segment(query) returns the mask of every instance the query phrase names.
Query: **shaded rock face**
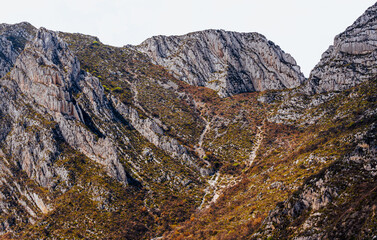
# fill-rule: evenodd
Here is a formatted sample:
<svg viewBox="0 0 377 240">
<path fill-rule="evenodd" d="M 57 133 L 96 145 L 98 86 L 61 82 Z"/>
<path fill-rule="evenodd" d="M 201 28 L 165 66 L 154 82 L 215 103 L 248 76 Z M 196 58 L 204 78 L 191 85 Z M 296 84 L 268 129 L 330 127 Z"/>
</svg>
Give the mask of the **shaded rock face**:
<svg viewBox="0 0 377 240">
<path fill-rule="evenodd" d="M 13 44 L 3 36 L 1 36 L 0 39 L 0 53 L 1 51 L 0 58 L 0 75 L 1 77 L 5 75 L 10 69 L 14 63 L 17 56 L 18 55 L 16 51 L 13 47 Z"/>
<path fill-rule="evenodd" d="M 13 126 L 12 133 L 7 135 L 5 140 L 9 155 L 18 159 L 21 167 L 30 177 L 34 177 L 41 186 L 48 187 L 55 174 L 53 163 L 59 152 L 57 139 L 61 139 L 74 149 L 85 154 L 89 158 L 101 164 L 106 168 L 109 175 L 122 182 L 127 183 L 126 173 L 119 161 L 115 143 L 109 138 L 104 137 L 100 138 L 86 127 L 82 109 L 92 112 L 99 118 L 110 121 L 113 117 L 99 80 L 80 70 L 80 65 L 77 59 L 70 51 L 67 44 L 60 39 L 55 32 L 40 28 L 33 39 L 27 44 L 22 52 L 17 58 L 11 71 L 2 84 L 6 87 L 14 90 L 16 95 L 22 93 L 25 98 L 21 100 L 28 105 L 41 116 L 47 117 L 48 121 L 55 121 L 58 125 L 56 130 L 41 129 L 36 132 L 26 130 L 28 126 L 39 125 L 35 122 L 24 123 L 25 126 Z M 24 116 L 17 111 L 17 107 L 9 108 L 10 104 L 6 96 L 4 105 L 9 107 L 3 112 L 10 115 L 15 122 Z M 24 147 L 24 143 L 28 143 L 30 147 Z M 76 99 L 74 95 L 81 95 Z M 78 106 L 80 101 L 82 107 Z"/>
<path fill-rule="evenodd" d="M 35 100 L 39 104 L 53 111 L 69 115 L 74 117 L 78 120 L 82 119 L 78 108 L 75 104 L 71 95 L 72 89 L 78 78 L 80 67 L 78 61 L 68 49 L 67 44 L 58 40 L 55 33 L 50 32 L 45 29 L 38 30 L 36 38 L 32 42 L 28 44 L 15 63 L 15 68 L 11 73 L 11 78 L 15 80 L 22 91 Z"/>
<path fill-rule="evenodd" d="M 4 24 L 0 24 L 0 34 L 1 32 L 0 41 L 0 78 L 4 76 L 13 66 L 18 56 L 24 48 L 27 42 L 31 40 L 34 36 L 36 29 L 28 23 L 21 23 L 13 25 Z"/>
<path fill-rule="evenodd" d="M 174 76 L 194 86 L 204 86 L 216 90 L 221 97 L 231 96 L 239 93 L 277 89 L 293 88 L 299 86 L 305 79 L 294 59 L 289 54 L 285 53 L 276 45 L 258 33 L 243 33 L 229 32 L 221 30 L 205 30 L 207 31 L 196 32 L 181 36 L 158 36 L 148 39 L 135 48 L 145 53 L 156 63 L 169 69 Z"/>
<path fill-rule="evenodd" d="M 86 165 L 97 171 L 90 174 L 96 178 L 95 184 L 101 185 L 97 180 L 105 179 L 110 185 L 100 186 L 102 194 L 114 189 L 127 191 L 135 185 L 140 186 L 139 181 L 146 185 L 156 182 L 167 185 L 166 181 L 172 181 L 168 184 L 176 188 L 185 187 L 196 188 L 193 176 L 208 175 L 210 170 L 194 165 L 195 156 L 175 139 L 164 135 L 164 131 L 150 118 L 141 119 L 136 109 L 119 102 L 109 101 L 111 94 L 106 95 L 99 79 L 80 69 L 78 58 L 72 53 L 67 44 L 59 37 L 58 33 L 41 28 L 26 38 L 22 45 L 16 45 L 14 41 L 9 40 L 7 34 L 15 34 L 23 31 L 25 26 L 0 25 L 0 39 L 1 53 L 0 68 L 1 73 L 0 86 L 0 216 L 2 220 L 9 216 L 6 220 L 0 222 L 0 234 L 15 231 L 18 223 L 32 224 L 55 209 L 56 198 L 69 192 L 75 191 L 75 187 L 81 184 L 84 177 L 80 173 L 87 174 Z M 197 167 L 192 175 L 181 174 L 181 170 L 190 167 L 160 166 L 162 160 L 176 163 L 175 159 L 182 160 L 176 164 Z M 159 170 L 156 174 L 149 169 L 143 169 L 146 163 L 149 168 L 152 164 L 159 165 Z M 90 190 L 89 197 L 98 193 Z M 144 171 L 149 173 L 146 182 Z M 135 128 L 128 124 L 128 119 Z M 145 158 L 150 159 L 144 164 Z M 120 200 L 110 200 L 116 203 Z"/>
<path fill-rule="evenodd" d="M 21 46 L 16 46 L 14 42 L 8 40 L 8 36 L 14 36 L 14 32 L 3 33 L 1 24 L 0 29 L 2 44 L 8 48 L 2 48 L 2 54 L 10 56 L 6 65 L 1 65 L 2 77 L 0 81 L 0 208 L 1 219 L 5 216 L 11 216 L 0 224 L 0 234 L 13 231 L 17 223 L 21 222 L 33 224 L 41 215 L 52 211 L 53 207 L 51 202 L 56 196 L 38 191 L 38 187 L 48 188 L 51 192 L 57 189 L 63 193 L 72 188 L 75 183 L 71 176 L 72 172 L 69 167 L 60 165 L 62 160 L 70 158 L 69 151 L 76 157 L 81 154 L 99 164 L 112 179 L 127 185 L 130 179 L 119 159 L 117 145 L 111 137 L 99 136 L 88 127 L 89 123 L 94 115 L 105 122 L 112 122 L 114 117 L 99 80 L 87 73 L 80 70 L 80 65 L 77 59 L 69 50 L 67 44 L 60 39 L 55 32 L 41 28 Z M 16 32 L 23 32 L 24 26 L 7 26 L 7 30 L 12 29 Z M 24 182 L 33 182 L 37 185 L 29 185 Z M 99 132 L 106 131 L 97 126 Z"/>
<path fill-rule="evenodd" d="M 377 74 L 377 70 L 375 62 L 377 57 L 377 4 L 371 7 L 349 27 L 342 33 L 335 37 L 334 43 L 322 56 L 321 60 L 311 72 L 309 81 L 307 85 L 307 91 L 311 93 L 319 93 L 331 91 L 338 91 L 345 90 L 369 79 Z"/>
</svg>

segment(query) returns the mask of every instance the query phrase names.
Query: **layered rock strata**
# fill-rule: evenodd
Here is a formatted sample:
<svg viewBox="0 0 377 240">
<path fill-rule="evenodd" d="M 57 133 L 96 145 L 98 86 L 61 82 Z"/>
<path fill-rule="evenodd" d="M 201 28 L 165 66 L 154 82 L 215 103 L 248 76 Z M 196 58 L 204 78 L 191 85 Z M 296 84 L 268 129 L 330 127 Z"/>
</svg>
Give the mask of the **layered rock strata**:
<svg viewBox="0 0 377 240">
<path fill-rule="evenodd" d="M 292 56 L 282 51 L 279 46 L 268 40 L 263 35 L 256 33 L 244 33 L 230 32 L 222 30 L 205 30 L 207 31 L 196 32 L 181 36 L 156 36 L 146 40 L 136 48 L 149 56 L 155 63 L 163 66 L 170 70 L 172 74 L 181 80 L 195 86 L 204 86 L 216 90 L 221 97 L 226 97 L 245 92 L 292 88 L 299 86 L 306 79 L 304 77 Z"/>
<path fill-rule="evenodd" d="M 307 91 L 311 93 L 319 93 L 331 91 L 339 91 L 347 89 L 367 80 L 377 75 L 376 58 L 377 60 L 377 3 L 371 7 L 349 27 L 342 33 L 336 36 L 333 44 L 323 54 L 320 61 L 312 71 L 310 77 L 307 87 Z"/>
</svg>

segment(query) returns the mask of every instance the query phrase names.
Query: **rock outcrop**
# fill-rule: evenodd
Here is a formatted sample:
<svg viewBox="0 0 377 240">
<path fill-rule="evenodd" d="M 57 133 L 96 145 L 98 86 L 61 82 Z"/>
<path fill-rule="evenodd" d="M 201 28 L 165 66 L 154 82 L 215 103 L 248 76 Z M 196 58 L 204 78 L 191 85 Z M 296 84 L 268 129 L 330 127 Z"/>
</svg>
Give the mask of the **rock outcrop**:
<svg viewBox="0 0 377 240">
<path fill-rule="evenodd" d="M 15 80 L 22 91 L 41 105 L 52 111 L 70 115 L 78 120 L 82 119 L 81 113 L 78 107 L 74 102 L 72 95 L 73 88 L 79 79 L 80 66 L 78 61 L 68 49 L 67 44 L 59 40 L 55 33 L 50 32 L 43 28 L 37 32 L 36 38 L 26 46 L 25 51 L 19 56 L 11 73 L 11 78 Z"/>
<path fill-rule="evenodd" d="M 311 93 L 318 93 L 332 91 L 339 91 L 347 89 L 367 80 L 377 75 L 376 61 L 377 57 L 377 3 L 371 7 L 349 27 L 342 33 L 335 37 L 334 44 L 325 52 L 324 52 L 320 61 L 312 71 L 307 86 L 307 91 Z"/>
<path fill-rule="evenodd" d="M 13 65 L 17 57 L 17 51 L 13 48 L 13 44 L 3 36 L 1 36 L 0 39 L 0 53 L 1 51 L 0 58 L 0 77 L 4 76 L 10 69 Z"/>
<path fill-rule="evenodd" d="M 67 44 L 59 38 L 55 32 L 42 28 L 37 31 L 35 38 L 27 44 L 22 52 L 17 58 L 12 69 L 9 74 L 3 81 L 4 86 L 14 89 L 16 94 L 23 93 L 23 101 L 39 114 L 46 117 L 50 121 L 58 123 L 58 132 L 64 140 L 73 148 L 83 153 L 93 160 L 105 166 L 110 176 L 122 182 L 127 183 L 126 173 L 118 158 L 116 144 L 109 138 L 104 137 L 99 139 L 96 133 L 89 131 L 83 116 L 82 109 L 89 110 L 104 120 L 113 118 L 111 110 L 107 105 L 103 88 L 98 79 L 80 70 L 80 65 L 77 59 L 70 51 Z M 26 171 L 30 177 L 35 177 L 41 186 L 48 186 L 54 176 L 53 160 L 58 152 L 56 133 L 41 129 L 39 133 L 32 131 L 25 131 L 25 126 L 13 126 L 13 133 L 6 138 L 8 151 L 13 158 L 18 156 L 22 169 Z M 33 148 L 26 148 L 22 145 L 28 141 L 35 144 Z M 40 170 L 41 159 L 44 159 L 42 167 Z M 80 98 L 75 98 L 74 95 L 80 95 Z M 78 101 L 82 102 L 80 107 Z M 20 139 L 22 135 L 26 136 Z"/>
<path fill-rule="evenodd" d="M 24 48 L 27 42 L 31 40 L 34 36 L 36 30 L 33 26 L 28 23 L 22 23 L 17 24 L 13 25 L 5 24 L 0 24 L 0 35 L 1 33 L 0 40 L 0 78 L 4 76 L 13 66 L 18 56 Z"/>
<path fill-rule="evenodd" d="M 108 100 L 111 94 L 106 95 L 105 90 L 98 78 L 82 69 L 78 59 L 58 33 L 43 28 L 31 31 L 21 39 L 23 33 L 27 33 L 28 23 L 16 25 L 0 25 L 0 70 L 1 74 L 0 85 L 0 220 L 0 234 L 15 232 L 20 224 L 30 225 L 42 219 L 43 215 L 55 211 L 59 205 L 57 198 L 80 192 L 84 185 L 88 188 L 75 201 L 86 198 L 99 209 L 109 212 L 118 209 L 128 210 L 120 202 L 140 201 L 139 194 L 145 189 L 159 193 L 156 189 L 165 188 L 167 197 L 179 189 L 199 189 L 200 173 L 208 175 L 210 171 L 192 164 L 199 159 L 175 139 L 167 136 L 152 119 L 141 119 L 135 109 L 127 105 L 122 105 L 128 111 L 122 115 L 122 108 L 112 106 L 114 102 Z M 135 196 L 124 198 L 123 194 L 130 190 L 138 192 Z M 143 205 L 138 203 L 134 209 L 140 209 Z M 96 40 L 89 39 L 90 44 Z M 182 198 L 188 194 L 182 193 Z M 65 208 L 71 206 L 63 204 Z"/>
<path fill-rule="evenodd" d="M 196 32 L 181 36 L 156 36 L 146 40 L 136 48 L 149 56 L 155 63 L 163 66 L 170 70 L 172 74 L 181 80 L 195 86 L 204 86 L 216 90 L 221 97 L 226 97 L 245 92 L 260 91 L 275 89 L 293 88 L 299 86 L 305 79 L 292 56 L 284 52 L 276 45 L 272 42 L 267 40 L 263 35 L 256 33 L 243 33 L 231 32 L 220 30 L 205 30 L 207 31 Z"/>
<path fill-rule="evenodd" d="M 52 239 L 153 239 L 160 236 L 165 239 L 323 239 L 373 239 L 376 235 L 377 118 L 376 43 L 376 4 L 343 33 L 336 37 L 334 46 L 330 47 L 314 70 L 310 79 L 306 81 L 294 59 L 260 34 L 209 30 L 171 37 L 156 36 L 138 46 L 114 47 L 103 44 L 96 37 L 37 29 L 26 23 L 14 25 L 0 24 L 0 238 Z"/>
<path fill-rule="evenodd" d="M 174 158 L 177 158 L 183 161 L 183 163 L 197 170 L 203 176 L 208 176 L 214 173 L 212 168 L 210 164 L 205 167 L 200 167 L 196 160 L 189 152 L 185 147 L 178 143 L 178 141 L 172 137 L 166 136 L 163 129 L 151 118 L 147 118 L 143 119 L 139 117 L 137 110 L 129 106 L 124 105 L 123 103 L 114 97 L 113 96 L 112 102 L 117 111 L 126 119 L 130 121 L 131 125 L 142 135 L 157 147 L 165 151 Z"/>
</svg>

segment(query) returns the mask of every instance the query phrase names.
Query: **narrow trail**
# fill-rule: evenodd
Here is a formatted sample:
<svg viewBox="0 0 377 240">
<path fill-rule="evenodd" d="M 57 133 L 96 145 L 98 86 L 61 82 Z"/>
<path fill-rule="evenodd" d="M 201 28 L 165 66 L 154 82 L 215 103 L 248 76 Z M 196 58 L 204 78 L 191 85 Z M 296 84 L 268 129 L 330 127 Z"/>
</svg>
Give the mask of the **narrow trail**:
<svg viewBox="0 0 377 240">
<path fill-rule="evenodd" d="M 206 124 L 205 128 L 201 134 L 198 143 L 196 148 L 195 146 L 195 151 L 199 156 L 199 157 L 203 159 L 204 162 L 208 165 L 210 165 L 210 163 L 204 159 L 205 153 L 205 151 L 202 146 L 203 144 L 204 138 L 206 134 L 210 131 L 211 127 L 211 122 L 207 121 L 203 116 L 203 120 L 204 120 Z"/>
<path fill-rule="evenodd" d="M 207 120 L 203 118 L 206 123 L 205 129 L 204 130 L 200 136 L 198 144 L 199 148 L 202 148 L 202 146 L 205 134 L 211 129 L 210 125 L 211 123 L 207 121 Z"/>
<path fill-rule="evenodd" d="M 254 161 L 256 157 L 258 151 L 263 140 L 264 128 L 265 122 L 263 122 L 263 124 L 257 127 L 258 129 L 258 131 L 256 135 L 256 141 L 253 147 L 249 156 L 249 158 L 247 164 L 250 167 Z"/>
<path fill-rule="evenodd" d="M 215 193 L 217 188 L 217 184 L 220 176 L 220 174 L 218 171 L 215 175 L 214 174 L 210 180 L 208 180 L 209 185 L 204 189 L 205 193 L 202 199 L 202 201 L 198 209 L 202 209 L 206 201 L 206 197 L 207 195 L 212 193 L 213 192 Z M 212 199 L 209 203 L 213 201 L 213 197 Z"/>
<path fill-rule="evenodd" d="M 215 203 L 224 191 L 228 188 L 234 186 L 239 183 L 241 180 L 240 176 L 236 177 L 224 174 L 222 175 L 218 172 L 209 180 L 208 181 L 209 185 L 207 187 L 204 191 L 205 191 L 205 195 L 203 196 L 202 201 L 199 207 L 198 208 L 199 210 L 207 208 L 213 203 Z M 209 194 L 210 198 L 211 199 L 205 199 L 207 198 Z"/>
</svg>

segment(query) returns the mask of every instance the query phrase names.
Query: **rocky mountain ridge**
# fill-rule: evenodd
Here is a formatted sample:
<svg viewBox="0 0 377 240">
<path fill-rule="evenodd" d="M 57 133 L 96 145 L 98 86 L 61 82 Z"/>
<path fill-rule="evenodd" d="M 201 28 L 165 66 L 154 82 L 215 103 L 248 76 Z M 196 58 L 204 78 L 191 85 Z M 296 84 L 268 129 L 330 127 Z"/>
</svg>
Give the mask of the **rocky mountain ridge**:
<svg viewBox="0 0 377 240">
<path fill-rule="evenodd" d="M 230 32 L 222 30 L 204 30 L 206 31 L 196 32 L 181 36 L 156 36 L 146 40 L 136 48 L 149 56 L 155 63 L 163 66 L 170 70 L 177 78 L 195 86 L 205 86 L 218 92 L 219 96 L 226 97 L 241 93 L 254 91 L 275 90 L 297 87 L 303 83 L 305 79 L 295 61 L 289 54 L 285 53 L 276 45 L 272 42 L 267 40 L 263 35 L 256 33 L 244 33 Z"/>
<path fill-rule="evenodd" d="M 56 199 L 76 190 L 77 184 L 84 184 L 91 177 L 81 175 L 75 164 L 68 159 L 80 159 L 87 168 L 97 169 L 93 173 L 97 180 L 106 179 L 108 175 L 115 181 L 108 187 L 100 185 L 87 195 L 97 200 L 98 191 L 105 195 L 114 190 L 118 181 L 125 186 L 123 191 L 127 191 L 127 185 L 138 185 L 141 178 L 138 166 L 127 167 L 124 159 L 132 159 L 129 154 L 135 154 L 142 159 L 145 151 L 159 164 L 163 157 L 166 163 L 172 160 L 164 154 L 185 154 L 184 163 L 197 168 L 197 174 L 208 174 L 205 169 L 196 166 L 194 160 L 176 140 L 166 140 L 160 147 L 159 138 L 153 142 L 168 153 L 162 153 L 154 147 L 150 147 L 139 153 L 132 149 L 136 147 L 140 148 L 144 138 L 137 136 L 139 146 L 132 146 L 130 138 L 134 133 L 123 134 L 129 127 L 121 112 L 118 112 L 112 104 L 116 101 L 114 97 L 110 100 L 106 97 L 104 88 L 96 77 L 80 69 L 80 63 L 57 33 L 42 28 L 35 31 L 36 35 L 24 45 L 21 52 L 14 51 L 15 60 L 8 62 L 10 71 L 1 79 L 2 101 L 1 115 L 2 133 L 1 155 L 2 165 L 2 198 L 7 200 L 1 204 L 2 223 L 1 232 L 13 231 L 20 226 L 17 222 L 33 224 L 36 220 L 41 219 L 42 214 L 48 215 L 52 210 L 57 208 Z M 188 180 L 189 176 L 180 177 L 179 173 L 168 178 L 177 181 L 173 185 L 184 185 L 196 181 Z M 155 173 L 161 180 L 170 174 L 167 165 L 164 172 Z M 123 115 L 138 128 L 132 116 Z M 95 202 L 107 202 L 107 198 L 102 196 Z M 23 177 L 15 180 L 12 179 L 24 172 Z M 23 183 L 28 179 L 33 187 Z M 13 50 L 14 45 L 11 41 L 9 49 Z M 177 166 L 171 167 L 174 173 Z"/>
<path fill-rule="evenodd" d="M 139 46 L 113 47 L 102 44 L 97 37 L 37 29 L 26 23 L 0 26 L 0 230 L 3 238 L 38 239 L 152 239 L 158 237 L 164 239 L 353 239 L 372 239 L 377 235 L 376 206 L 376 121 L 377 117 L 375 39 L 377 3 L 337 38 L 306 81 L 292 57 L 258 33 L 239 33 L 211 30 L 170 37 L 158 36 L 147 40 Z"/>
</svg>

